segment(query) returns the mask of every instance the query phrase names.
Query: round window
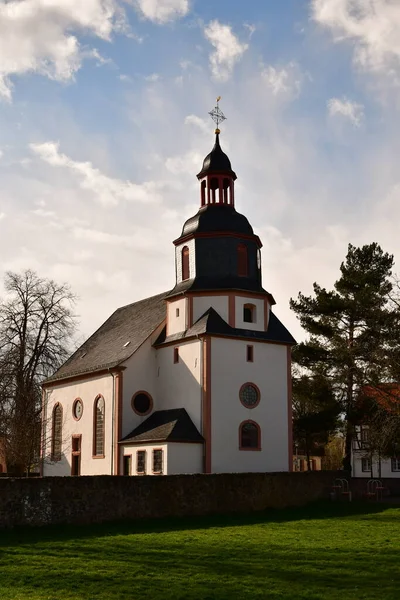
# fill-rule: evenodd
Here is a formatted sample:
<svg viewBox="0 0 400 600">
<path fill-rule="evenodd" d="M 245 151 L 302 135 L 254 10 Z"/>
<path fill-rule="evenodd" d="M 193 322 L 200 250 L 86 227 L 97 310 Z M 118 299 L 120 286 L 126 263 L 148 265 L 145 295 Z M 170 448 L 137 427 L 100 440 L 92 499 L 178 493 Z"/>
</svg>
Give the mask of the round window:
<svg viewBox="0 0 400 600">
<path fill-rule="evenodd" d="M 239 393 L 240 400 L 246 408 L 253 408 L 259 404 L 260 398 L 260 394 L 259 390 L 255 384 L 247 383 L 242 386 Z"/>
<path fill-rule="evenodd" d="M 73 416 L 75 419 L 76 420 L 80 420 L 81 416 L 82 418 L 83 410 L 83 403 L 81 399 L 79 398 L 77 399 L 76 399 L 73 405 Z"/>
<path fill-rule="evenodd" d="M 140 415 L 145 415 L 149 413 L 152 409 L 152 399 L 147 393 L 143 392 L 139 392 L 134 395 L 131 402 L 133 410 Z"/>
</svg>

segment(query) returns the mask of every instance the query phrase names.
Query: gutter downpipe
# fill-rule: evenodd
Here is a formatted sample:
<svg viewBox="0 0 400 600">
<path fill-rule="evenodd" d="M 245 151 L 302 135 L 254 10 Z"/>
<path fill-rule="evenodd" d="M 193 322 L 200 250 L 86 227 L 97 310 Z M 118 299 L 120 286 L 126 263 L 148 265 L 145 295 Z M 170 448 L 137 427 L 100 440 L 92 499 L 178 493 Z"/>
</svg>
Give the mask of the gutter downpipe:
<svg viewBox="0 0 400 600">
<path fill-rule="evenodd" d="M 201 360 L 200 367 L 200 404 L 201 408 L 200 413 L 200 420 L 201 434 L 204 438 L 204 418 L 203 420 L 204 412 L 204 340 L 198 335 L 196 335 L 196 339 L 200 341 L 200 362 Z M 205 458 L 206 448 L 205 443 L 203 443 L 203 465 L 205 464 Z M 205 471 L 203 466 L 203 472 Z"/>
</svg>

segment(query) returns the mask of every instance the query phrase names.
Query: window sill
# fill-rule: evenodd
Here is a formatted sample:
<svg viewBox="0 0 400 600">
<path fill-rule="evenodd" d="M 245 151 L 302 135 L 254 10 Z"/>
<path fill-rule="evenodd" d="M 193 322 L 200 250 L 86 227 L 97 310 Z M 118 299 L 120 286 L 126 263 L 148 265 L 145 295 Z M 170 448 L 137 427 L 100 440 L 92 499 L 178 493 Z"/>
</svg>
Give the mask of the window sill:
<svg viewBox="0 0 400 600">
<path fill-rule="evenodd" d="M 92 459 L 104 459 L 105 457 L 105 455 L 92 455 Z"/>
<path fill-rule="evenodd" d="M 242 451 L 261 451 L 262 449 L 261 447 L 255 448 L 239 447 L 239 450 Z"/>
</svg>

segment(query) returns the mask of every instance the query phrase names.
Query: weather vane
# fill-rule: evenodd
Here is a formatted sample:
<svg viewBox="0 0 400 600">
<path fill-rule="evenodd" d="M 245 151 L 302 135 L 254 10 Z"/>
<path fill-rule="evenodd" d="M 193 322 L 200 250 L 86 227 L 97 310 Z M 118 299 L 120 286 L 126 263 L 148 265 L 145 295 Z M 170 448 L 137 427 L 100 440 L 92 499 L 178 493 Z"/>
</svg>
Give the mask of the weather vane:
<svg viewBox="0 0 400 600">
<path fill-rule="evenodd" d="M 222 111 L 220 110 L 219 106 L 219 102 L 222 96 L 218 96 L 216 100 L 217 104 L 213 110 L 209 112 L 209 114 L 217 126 L 215 133 L 218 134 L 220 133 L 219 124 L 223 122 L 226 118 Z"/>
</svg>

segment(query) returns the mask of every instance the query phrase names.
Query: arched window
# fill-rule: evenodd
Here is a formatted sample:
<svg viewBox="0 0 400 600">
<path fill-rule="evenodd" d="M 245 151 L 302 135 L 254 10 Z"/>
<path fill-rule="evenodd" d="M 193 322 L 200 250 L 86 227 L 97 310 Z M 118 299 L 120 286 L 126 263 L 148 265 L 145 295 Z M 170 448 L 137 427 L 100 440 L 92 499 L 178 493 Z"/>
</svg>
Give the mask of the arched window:
<svg viewBox="0 0 400 600">
<path fill-rule="evenodd" d="M 253 421 L 248 420 L 243 422 L 242 422 L 239 428 L 239 450 L 261 450 L 261 431 L 259 425 Z"/>
<path fill-rule="evenodd" d="M 240 277 L 247 277 L 248 275 L 248 258 L 247 247 L 243 244 L 239 244 L 237 248 L 238 275 Z"/>
<path fill-rule="evenodd" d="M 201 183 L 201 204 L 203 207 L 206 203 L 206 180 L 203 180 Z"/>
<path fill-rule="evenodd" d="M 52 424 L 52 445 L 51 452 L 53 461 L 57 461 L 61 460 L 62 448 L 62 425 L 63 413 L 61 404 L 57 403 L 53 409 Z"/>
<path fill-rule="evenodd" d="M 224 204 L 228 204 L 229 200 L 228 195 L 228 191 L 230 188 L 230 180 L 226 178 L 224 178 L 223 181 L 223 200 Z"/>
<path fill-rule="evenodd" d="M 93 456 L 100 457 L 104 457 L 105 451 L 105 426 L 104 428 L 105 404 L 103 396 L 98 396 L 95 401 L 94 406 L 94 413 L 93 417 L 94 421 L 93 436 Z"/>
<path fill-rule="evenodd" d="M 209 186 L 211 191 L 211 203 L 214 204 L 216 203 L 216 191 L 219 187 L 219 183 L 218 178 L 211 178 Z"/>
<path fill-rule="evenodd" d="M 185 245 L 182 250 L 182 279 L 183 281 L 189 279 L 190 274 L 189 263 L 189 248 Z"/>
<path fill-rule="evenodd" d="M 249 323 L 255 323 L 256 321 L 256 309 L 255 305 L 251 304 L 245 304 L 243 308 L 243 321 Z"/>
</svg>

